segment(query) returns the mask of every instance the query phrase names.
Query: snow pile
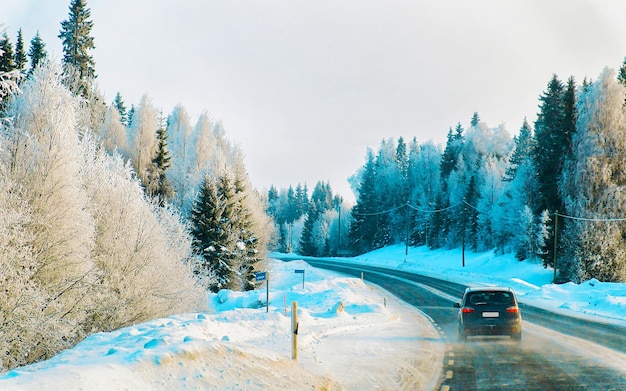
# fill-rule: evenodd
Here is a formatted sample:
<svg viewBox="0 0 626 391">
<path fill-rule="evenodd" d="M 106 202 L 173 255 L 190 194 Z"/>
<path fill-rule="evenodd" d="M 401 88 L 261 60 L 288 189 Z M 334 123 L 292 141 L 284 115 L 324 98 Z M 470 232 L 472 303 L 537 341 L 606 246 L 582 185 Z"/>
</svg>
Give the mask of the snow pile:
<svg viewBox="0 0 626 391">
<path fill-rule="evenodd" d="M 214 390 L 316 390 L 367 389 L 376 384 L 385 384 L 392 389 L 431 389 L 439 377 L 444 345 L 433 326 L 419 312 L 380 289 L 353 278 L 338 277 L 332 273 L 312 268 L 302 261 L 287 262 L 270 262 L 270 307 L 267 313 L 265 284 L 251 292 L 222 291 L 209 297 L 210 312 L 175 316 L 155 320 L 112 332 L 93 335 L 72 349 L 63 352 L 47 361 L 16 369 L 0 377 L 0 390 L 127 390 L 183 389 Z M 291 301 L 297 301 L 299 318 L 298 360 L 291 360 Z M 295 269 L 305 270 L 304 289 L 301 274 L 294 273 Z"/>
</svg>

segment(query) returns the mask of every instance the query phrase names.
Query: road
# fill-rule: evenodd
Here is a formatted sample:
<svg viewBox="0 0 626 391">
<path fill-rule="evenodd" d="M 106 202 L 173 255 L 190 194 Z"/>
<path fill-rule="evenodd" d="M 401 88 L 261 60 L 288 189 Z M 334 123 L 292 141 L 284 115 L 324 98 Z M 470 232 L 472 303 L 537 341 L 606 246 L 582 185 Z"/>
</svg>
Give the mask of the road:
<svg viewBox="0 0 626 391">
<path fill-rule="evenodd" d="M 307 258 L 307 262 L 313 266 L 363 278 L 382 287 L 408 303 L 418 308 L 431 318 L 446 340 L 447 346 L 441 382 L 437 389 L 453 391 L 520 390 L 626 390 L 626 328 L 568 317 L 527 305 L 521 305 L 523 318 L 523 340 L 520 344 L 505 338 L 472 338 L 466 343 L 459 342 L 457 336 L 456 310 L 452 305 L 454 301 L 459 301 L 466 286 L 455 283 L 397 270 L 358 265 L 349 265 L 333 261 L 315 260 Z"/>
</svg>

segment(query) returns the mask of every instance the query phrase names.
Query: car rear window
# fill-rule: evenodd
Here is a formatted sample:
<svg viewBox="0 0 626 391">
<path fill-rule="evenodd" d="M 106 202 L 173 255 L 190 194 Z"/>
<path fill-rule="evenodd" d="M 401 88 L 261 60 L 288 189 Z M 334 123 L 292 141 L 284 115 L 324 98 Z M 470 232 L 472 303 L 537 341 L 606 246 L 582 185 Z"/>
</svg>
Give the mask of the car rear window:
<svg viewBox="0 0 626 391">
<path fill-rule="evenodd" d="M 467 294 L 466 305 L 476 306 L 481 305 L 509 305 L 514 304 L 513 295 L 511 292 L 501 291 L 478 291 L 476 292 L 471 292 Z"/>
</svg>

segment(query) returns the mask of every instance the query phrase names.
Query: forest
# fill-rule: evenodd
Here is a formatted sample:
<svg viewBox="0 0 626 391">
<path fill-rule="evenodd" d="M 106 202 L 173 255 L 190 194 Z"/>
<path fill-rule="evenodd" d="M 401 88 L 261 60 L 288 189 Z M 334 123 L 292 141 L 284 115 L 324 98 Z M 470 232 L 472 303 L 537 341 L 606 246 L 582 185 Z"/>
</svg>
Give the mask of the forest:
<svg viewBox="0 0 626 391">
<path fill-rule="evenodd" d="M 594 278 L 603 281 L 626 281 L 626 178 L 625 174 L 626 136 L 625 98 L 626 62 L 617 73 L 606 67 L 595 81 L 584 80 L 579 86 L 572 76 L 565 83 L 553 74 L 539 98 L 539 112 L 534 125 L 524 119 L 517 135 L 512 136 L 503 124 L 491 129 L 475 112 L 466 128 L 459 123 L 448 131 L 447 142 L 443 148 L 430 142 L 389 138 L 382 140 L 377 151 L 367 150 L 364 164 L 350 180 L 356 195 L 356 204 L 350 207 L 333 197 L 328 184 L 318 183 L 309 200 L 307 185 L 279 190 L 271 188 L 268 193 L 268 212 L 280 228 L 278 246 L 281 251 L 294 251 L 313 256 L 357 255 L 396 243 L 433 248 L 466 248 L 472 251 L 494 251 L 498 254 L 513 253 L 521 261 L 535 261 L 553 269 L 555 282 L 579 282 Z"/>
<path fill-rule="evenodd" d="M 251 186 L 241 149 L 227 138 L 224 124 L 203 112 L 195 119 L 179 104 L 167 115 L 146 96 L 128 107 L 119 92 L 109 104 L 97 89 L 91 16 L 85 0 L 71 0 L 67 19 L 59 23 L 64 55 L 60 65 L 48 59 L 45 43 L 38 34 L 31 39 L 28 52 L 20 29 L 15 45 L 5 32 L 0 40 L 0 269 L 0 371 L 45 359 L 99 331 L 107 331 L 170 314 L 204 309 L 207 291 L 255 289 L 254 273 L 262 269 L 269 250 L 315 256 L 345 256 L 361 254 L 392 244 L 513 253 L 520 261 L 539 262 L 554 270 L 555 282 L 588 280 L 626 281 L 626 64 L 616 72 L 606 67 L 597 78 L 578 85 L 572 76 L 565 82 L 553 74 L 539 98 L 539 113 L 534 124 L 524 120 L 515 136 L 503 125 L 489 127 L 475 112 L 467 125 L 457 124 L 448 130 L 446 145 L 390 137 L 381 141 L 378 148 L 365 151 L 365 162 L 349 180 L 357 200 L 350 206 L 323 180 L 309 189 L 306 184 L 260 192 Z"/>
</svg>

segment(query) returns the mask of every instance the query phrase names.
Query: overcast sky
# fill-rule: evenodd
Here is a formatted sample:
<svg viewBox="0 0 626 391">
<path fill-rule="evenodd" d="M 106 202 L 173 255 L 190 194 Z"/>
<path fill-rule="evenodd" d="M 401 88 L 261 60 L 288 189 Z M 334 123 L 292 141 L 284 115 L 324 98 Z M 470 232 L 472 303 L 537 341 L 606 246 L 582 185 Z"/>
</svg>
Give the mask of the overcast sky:
<svg viewBox="0 0 626 391">
<path fill-rule="evenodd" d="M 534 122 L 538 109 L 538 99 L 554 72 L 564 81 L 572 74 L 580 84 L 584 77 L 595 79 L 604 67 L 619 68 L 626 54 L 626 2 L 622 0 L 538 0 L 534 1 L 470 0 L 378 0 L 319 0 L 311 1 L 289 0 L 87 0 L 91 12 L 96 49 L 92 53 L 95 60 L 99 87 L 110 103 L 119 90 L 129 107 L 145 94 L 167 114 L 180 102 L 195 119 L 204 110 L 223 122 L 228 138 L 242 147 L 253 186 L 263 191 L 273 184 L 279 188 L 306 183 L 311 191 L 318 180 L 329 181 L 332 189 L 351 201 L 355 200 L 346 180 L 364 163 L 367 147 L 377 150 L 382 138 L 415 138 L 421 143 L 431 140 L 443 146 L 448 129 L 460 122 L 466 128 L 475 110 L 491 128 L 503 123 L 512 134 L 517 133 L 525 117 Z M 60 23 L 68 17 L 70 0 L 1 0 L 0 19 L 13 43 L 21 26 L 27 46 L 38 29 L 51 56 L 60 62 L 62 54 L 59 36 Z"/>
</svg>

